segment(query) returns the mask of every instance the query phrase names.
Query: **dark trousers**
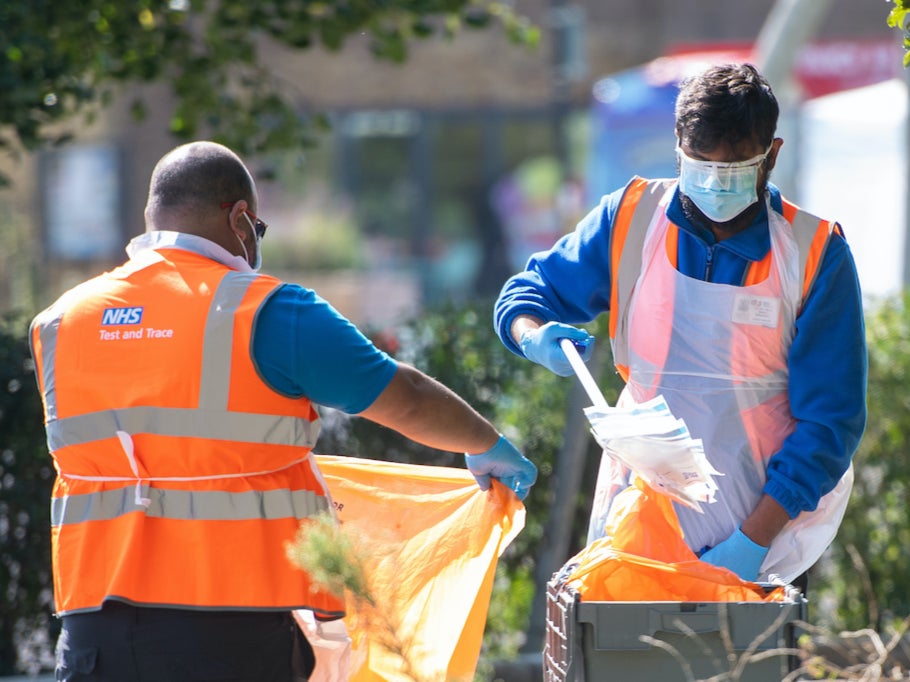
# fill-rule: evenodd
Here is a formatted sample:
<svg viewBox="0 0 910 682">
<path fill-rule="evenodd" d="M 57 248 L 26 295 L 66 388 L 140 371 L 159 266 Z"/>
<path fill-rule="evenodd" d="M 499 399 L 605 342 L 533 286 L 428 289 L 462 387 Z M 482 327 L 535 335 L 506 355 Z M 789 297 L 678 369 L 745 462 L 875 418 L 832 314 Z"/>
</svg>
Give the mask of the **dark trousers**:
<svg viewBox="0 0 910 682">
<path fill-rule="evenodd" d="M 209 611 L 139 607 L 108 601 L 101 611 L 62 616 L 62 630 L 57 645 L 56 681 L 89 682 L 306 682 L 315 662 L 311 647 L 289 612 Z"/>
</svg>

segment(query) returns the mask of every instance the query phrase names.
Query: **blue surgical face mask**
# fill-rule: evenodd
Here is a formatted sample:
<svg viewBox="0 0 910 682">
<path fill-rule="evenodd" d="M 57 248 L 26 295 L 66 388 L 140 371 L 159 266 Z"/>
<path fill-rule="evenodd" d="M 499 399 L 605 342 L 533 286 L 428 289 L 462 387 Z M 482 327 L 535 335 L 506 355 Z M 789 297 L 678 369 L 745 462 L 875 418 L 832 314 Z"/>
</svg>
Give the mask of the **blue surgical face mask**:
<svg viewBox="0 0 910 682">
<path fill-rule="evenodd" d="M 726 222 L 736 217 L 758 200 L 756 189 L 759 169 L 770 151 L 770 146 L 764 153 L 745 161 L 728 163 L 724 163 L 694 159 L 686 155 L 680 147 L 676 148 L 680 168 L 679 185 L 680 192 L 688 196 L 707 218 L 718 223 Z"/>
</svg>

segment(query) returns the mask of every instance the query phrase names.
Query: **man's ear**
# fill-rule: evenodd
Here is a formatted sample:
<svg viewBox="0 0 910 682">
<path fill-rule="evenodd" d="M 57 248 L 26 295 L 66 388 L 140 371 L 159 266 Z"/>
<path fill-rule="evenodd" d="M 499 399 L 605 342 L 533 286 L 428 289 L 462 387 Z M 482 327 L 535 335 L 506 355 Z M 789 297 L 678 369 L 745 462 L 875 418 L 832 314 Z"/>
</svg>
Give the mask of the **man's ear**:
<svg viewBox="0 0 910 682">
<path fill-rule="evenodd" d="M 766 171 L 769 172 L 774 168 L 779 151 L 784 142 L 782 138 L 775 138 L 772 140 L 771 147 L 766 162 Z"/>
<path fill-rule="evenodd" d="M 244 229 L 244 212 L 249 204 L 244 200 L 238 200 L 233 206 L 228 215 L 229 227 L 236 237 L 245 243 L 247 239 L 247 230 Z"/>
</svg>

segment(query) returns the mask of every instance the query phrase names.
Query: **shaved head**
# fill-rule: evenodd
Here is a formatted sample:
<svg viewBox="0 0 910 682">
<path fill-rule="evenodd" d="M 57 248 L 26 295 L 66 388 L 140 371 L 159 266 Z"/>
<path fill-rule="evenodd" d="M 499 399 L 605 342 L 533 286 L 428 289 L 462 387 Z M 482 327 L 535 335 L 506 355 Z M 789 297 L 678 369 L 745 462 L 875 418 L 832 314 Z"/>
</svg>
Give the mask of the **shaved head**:
<svg viewBox="0 0 910 682">
<path fill-rule="evenodd" d="M 223 203 L 245 200 L 252 207 L 256 207 L 256 193 L 254 181 L 243 162 L 233 151 L 217 143 L 202 141 L 179 146 L 160 159 L 152 173 L 146 210 L 147 229 L 176 229 L 181 231 L 196 232 L 192 225 L 202 223 L 207 215 L 219 212 Z"/>
</svg>

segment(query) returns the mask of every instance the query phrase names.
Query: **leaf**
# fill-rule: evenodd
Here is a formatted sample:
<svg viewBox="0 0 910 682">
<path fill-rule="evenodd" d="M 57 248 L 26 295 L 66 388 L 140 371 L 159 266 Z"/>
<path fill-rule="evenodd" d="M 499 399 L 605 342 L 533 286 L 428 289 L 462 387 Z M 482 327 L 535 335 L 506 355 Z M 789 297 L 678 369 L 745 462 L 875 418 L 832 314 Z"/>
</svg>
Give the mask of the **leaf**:
<svg viewBox="0 0 910 682">
<path fill-rule="evenodd" d="M 205 120 L 216 126 L 205 134 L 218 139 L 239 139 L 238 130 L 254 136 L 245 143 L 247 151 L 268 152 L 288 143 L 305 144 L 312 133 L 306 130 L 312 120 L 300 116 L 293 121 L 283 114 L 260 135 L 255 129 L 265 113 L 253 111 L 255 96 L 269 90 L 280 95 L 289 110 L 297 109 L 305 94 L 286 94 L 287 86 L 267 76 L 256 49 L 258 36 L 267 35 L 284 46 L 303 52 L 318 44 L 332 51 L 343 50 L 347 37 L 367 34 L 374 57 L 397 64 L 408 60 L 411 42 L 440 34 L 451 38 L 465 27 L 483 29 L 500 22 L 512 43 L 535 44 L 540 34 L 506 2 L 483 0 L 401 0 L 325 2 L 222 0 L 214 4 L 199 0 L 135 0 L 37 3 L 33 0 L 3 0 L 0 4 L 0 24 L 11 39 L 0 54 L 5 97 L 0 98 L 0 129 L 8 129 L 19 145 L 28 150 L 39 149 L 53 137 L 50 125 L 107 105 L 118 83 L 161 82 L 170 85 L 175 101 L 168 126 L 181 140 L 196 134 Z M 232 89 L 230 103 L 242 109 L 225 115 L 216 92 Z M 144 119 L 146 109 L 135 102 L 130 106 L 134 119 Z M 243 82 L 243 73 L 256 75 L 262 87 Z M 58 103 L 47 108 L 43 97 L 54 92 Z"/>
<path fill-rule="evenodd" d="M 910 32 L 907 25 L 908 14 L 910 14 L 910 3 L 906 0 L 893 0 L 894 7 L 890 11 L 886 21 L 888 26 L 894 28 L 899 28 L 903 34 L 903 45 L 905 52 L 902 62 L 905 67 L 910 66 Z"/>
</svg>

